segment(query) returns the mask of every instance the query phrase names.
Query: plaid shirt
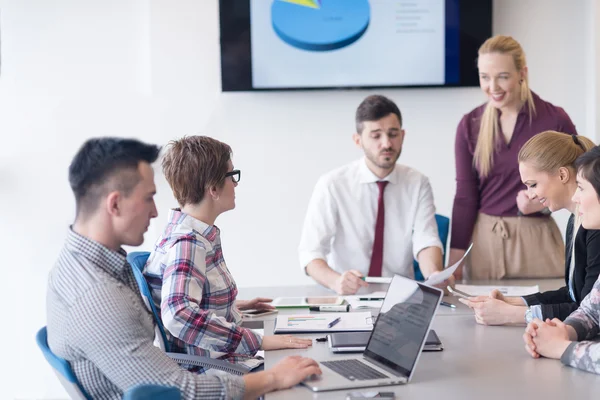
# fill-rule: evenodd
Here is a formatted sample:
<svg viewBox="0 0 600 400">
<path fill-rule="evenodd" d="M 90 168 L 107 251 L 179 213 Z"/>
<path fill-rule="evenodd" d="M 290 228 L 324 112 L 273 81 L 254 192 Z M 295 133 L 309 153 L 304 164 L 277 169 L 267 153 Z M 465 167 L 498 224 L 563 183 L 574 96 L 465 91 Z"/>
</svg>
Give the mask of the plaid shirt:
<svg viewBox="0 0 600 400">
<path fill-rule="evenodd" d="M 262 357 L 253 357 L 262 345 L 262 337 L 251 330 L 240 326 L 242 320 L 241 315 L 235 304 L 238 291 L 234 280 L 227 267 L 223 257 L 220 238 L 220 230 L 215 226 L 210 226 L 178 210 L 170 210 L 168 224 L 163 233 L 158 239 L 144 269 L 144 273 L 151 288 L 154 301 L 160 310 L 162 319 L 167 331 L 167 339 L 170 343 L 171 351 L 220 358 L 252 368 L 262 364 Z M 189 366 L 189 370 L 200 371 L 199 367 Z"/>
<path fill-rule="evenodd" d="M 140 384 L 156 384 L 179 387 L 183 399 L 207 399 L 242 398 L 244 394 L 244 383 L 242 377 L 228 376 L 198 376 L 181 368 L 161 350 L 153 345 L 155 334 L 153 318 L 143 302 L 130 265 L 126 262 L 125 251 L 115 252 L 95 242 L 69 230 L 64 246 L 55 265 L 49 275 L 47 294 L 47 320 L 48 342 L 52 352 L 68 361 L 82 386 L 93 399 L 121 399 L 127 389 Z"/>
<path fill-rule="evenodd" d="M 582 301 L 579 308 L 574 312 L 565 320 L 565 324 L 572 326 L 577 333 L 577 337 L 578 342 L 573 342 L 567 347 L 560 360 L 565 364 L 577 368 L 598 374 L 600 374 L 600 343 L 595 340 L 600 331 L 600 277 L 594 285 L 591 291 Z"/>
</svg>

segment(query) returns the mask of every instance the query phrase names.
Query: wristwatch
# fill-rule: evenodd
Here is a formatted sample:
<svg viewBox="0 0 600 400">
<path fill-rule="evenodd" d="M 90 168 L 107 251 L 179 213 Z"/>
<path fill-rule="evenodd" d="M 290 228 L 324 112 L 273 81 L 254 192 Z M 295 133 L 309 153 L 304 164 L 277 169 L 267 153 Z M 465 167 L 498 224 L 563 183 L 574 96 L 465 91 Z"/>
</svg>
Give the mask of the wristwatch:
<svg viewBox="0 0 600 400">
<path fill-rule="evenodd" d="M 531 321 L 532 323 L 533 317 L 531 307 L 528 307 L 525 312 L 525 321 L 528 325 Z"/>
</svg>

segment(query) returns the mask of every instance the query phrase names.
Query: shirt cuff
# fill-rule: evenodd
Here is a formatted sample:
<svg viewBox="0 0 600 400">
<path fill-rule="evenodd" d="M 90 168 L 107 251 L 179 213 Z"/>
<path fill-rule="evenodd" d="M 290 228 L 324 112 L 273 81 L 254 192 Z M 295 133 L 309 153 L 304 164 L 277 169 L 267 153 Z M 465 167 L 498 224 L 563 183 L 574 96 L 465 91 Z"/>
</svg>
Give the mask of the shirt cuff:
<svg viewBox="0 0 600 400">
<path fill-rule="evenodd" d="M 541 305 L 534 305 L 530 307 L 532 318 L 536 318 L 542 320 L 543 320 L 542 310 Z"/>
<path fill-rule="evenodd" d="M 239 376 L 223 375 L 216 375 L 221 382 L 224 389 L 224 394 L 223 398 L 232 399 L 243 399 L 245 392 L 245 384 L 243 377 Z"/>
<path fill-rule="evenodd" d="M 262 336 L 259 334 L 248 328 L 244 328 L 240 327 L 242 330 L 242 339 L 240 345 L 236 351 L 243 354 L 248 354 L 253 356 L 261 349 L 262 343 Z M 243 348 L 243 352 L 240 351 L 240 347 Z"/>
<path fill-rule="evenodd" d="M 578 342 L 571 342 L 571 344 L 566 348 L 561 357 L 561 362 L 565 365 L 570 366 L 572 365 L 572 361 L 575 350 L 575 346 L 576 346 Z"/>
<path fill-rule="evenodd" d="M 564 322 L 566 325 L 570 325 L 576 332 L 577 336 L 577 340 L 582 340 L 586 337 L 587 327 L 577 318 L 568 317 Z"/>
</svg>

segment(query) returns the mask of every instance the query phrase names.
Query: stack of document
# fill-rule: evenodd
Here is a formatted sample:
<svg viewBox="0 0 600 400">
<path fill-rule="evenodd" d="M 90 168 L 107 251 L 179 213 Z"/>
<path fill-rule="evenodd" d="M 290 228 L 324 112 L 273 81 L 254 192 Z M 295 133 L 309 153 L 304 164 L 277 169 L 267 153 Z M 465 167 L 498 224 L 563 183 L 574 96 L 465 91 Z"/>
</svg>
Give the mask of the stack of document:
<svg viewBox="0 0 600 400">
<path fill-rule="evenodd" d="M 274 331 L 275 334 L 284 333 L 306 333 L 329 332 L 360 331 L 371 331 L 373 328 L 373 318 L 370 312 L 351 312 L 349 313 L 318 313 L 291 315 L 280 315 L 277 317 Z M 334 322 L 339 318 L 339 322 Z"/>
</svg>

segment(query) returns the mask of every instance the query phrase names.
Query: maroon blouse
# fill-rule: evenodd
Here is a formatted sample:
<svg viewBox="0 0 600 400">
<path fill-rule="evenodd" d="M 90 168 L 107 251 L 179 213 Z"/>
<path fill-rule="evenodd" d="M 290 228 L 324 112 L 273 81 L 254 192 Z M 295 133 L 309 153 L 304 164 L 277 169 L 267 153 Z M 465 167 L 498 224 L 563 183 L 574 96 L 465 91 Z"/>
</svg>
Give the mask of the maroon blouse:
<svg viewBox="0 0 600 400">
<path fill-rule="evenodd" d="M 458 126 L 455 145 L 456 179 L 457 184 L 452 216 L 451 248 L 466 249 L 469 244 L 478 212 L 494 216 L 517 216 L 518 210 L 516 198 L 519 191 L 526 188 L 520 178 L 517 159 L 520 148 L 535 134 L 548 130 L 553 130 L 570 134 L 576 134 L 576 128 L 567 114 L 563 109 L 543 100 L 532 92 L 535 106 L 535 113 L 531 122 L 528 107 L 524 105 L 518 115 L 512 137 L 509 144 L 500 136 L 491 171 L 487 177 L 481 179 L 473 164 L 474 153 L 480 128 L 480 119 L 485 109 L 486 104 L 479 106 L 463 117 Z"/>
</svg>

